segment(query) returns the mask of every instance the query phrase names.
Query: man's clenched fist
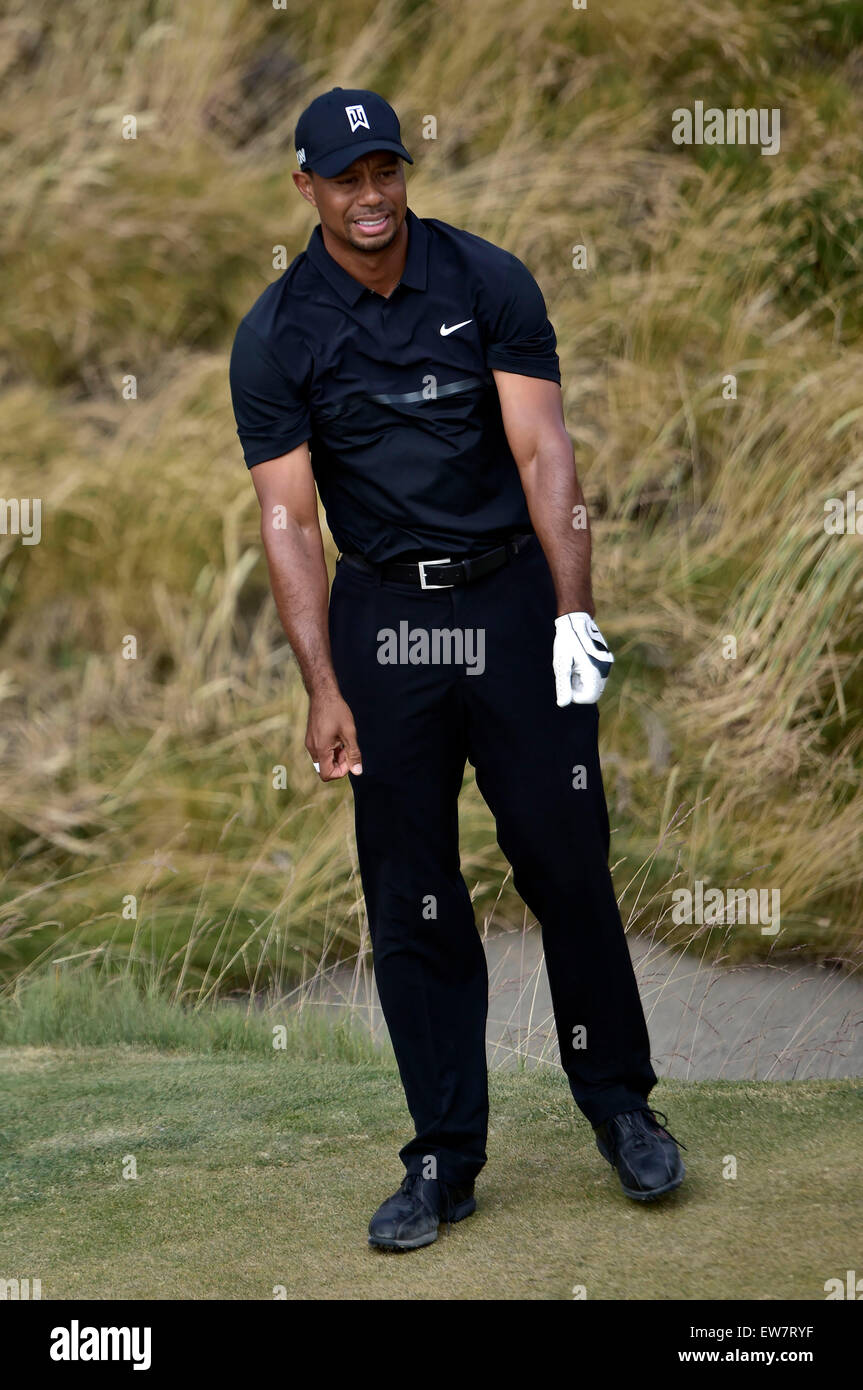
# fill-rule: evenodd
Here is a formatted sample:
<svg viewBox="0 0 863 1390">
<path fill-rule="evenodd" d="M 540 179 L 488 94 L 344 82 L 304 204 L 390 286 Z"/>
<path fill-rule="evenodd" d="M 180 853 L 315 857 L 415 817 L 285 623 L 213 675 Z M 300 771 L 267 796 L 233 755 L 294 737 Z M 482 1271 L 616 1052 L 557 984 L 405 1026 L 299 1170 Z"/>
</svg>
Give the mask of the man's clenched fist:
<svg viewBox="0 0 863 1390">
<path fill-rule="evenodd" d="M 349 771 L 355 775 L 362 774 L 362 763 L 353 716 L 347 704 L 336 689 L 328 689 L 322 694 L 316 692 L 310 696 L 308 721 L 305 745 L 315 769 L 322 781 L 336 780 L 345 776 Z"/>
</svg>

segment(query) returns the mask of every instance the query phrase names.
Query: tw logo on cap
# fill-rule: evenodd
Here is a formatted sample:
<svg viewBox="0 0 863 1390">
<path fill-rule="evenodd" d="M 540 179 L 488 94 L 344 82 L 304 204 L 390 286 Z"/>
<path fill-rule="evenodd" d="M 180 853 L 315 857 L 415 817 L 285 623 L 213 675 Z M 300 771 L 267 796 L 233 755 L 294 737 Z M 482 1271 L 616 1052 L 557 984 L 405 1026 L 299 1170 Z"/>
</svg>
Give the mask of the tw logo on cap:
<svg viewBox="0 0 863 1390">
<path fill-rule="evenodd" d="M 370 130 L 369 122 L 363 104 L 345 106 L 345 111 L 349 119 L 350 129 L 352 133 L 361 127 Z"/>
</svg>

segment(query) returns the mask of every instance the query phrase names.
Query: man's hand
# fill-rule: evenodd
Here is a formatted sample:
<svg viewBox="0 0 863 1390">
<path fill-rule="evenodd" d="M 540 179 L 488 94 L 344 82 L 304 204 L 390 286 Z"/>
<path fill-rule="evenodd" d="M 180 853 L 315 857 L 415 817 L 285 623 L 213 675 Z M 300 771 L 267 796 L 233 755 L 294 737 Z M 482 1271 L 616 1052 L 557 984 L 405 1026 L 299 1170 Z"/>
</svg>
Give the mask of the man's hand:
<svg viewBox="0 0 863 1390">
<path fill-rule="evenodd" d="M 595 621 L 585 612 L 574 612 L 557 617 L 555 621 L 556 632 L 553 651 L 553 666 L 556 686 L 557 706 L 562 707 L 570 703 L 589 704 L 598 701 L 606 683 L 614 659 Z"/>
<path fill-rule="evenodd" d="M 349 706 L 337 692 L 311 697 L 305 745 L 323 782 L 344 777 L 347 773 L 362 774 L 362 766 L 355 725 Z"/>
</svg>

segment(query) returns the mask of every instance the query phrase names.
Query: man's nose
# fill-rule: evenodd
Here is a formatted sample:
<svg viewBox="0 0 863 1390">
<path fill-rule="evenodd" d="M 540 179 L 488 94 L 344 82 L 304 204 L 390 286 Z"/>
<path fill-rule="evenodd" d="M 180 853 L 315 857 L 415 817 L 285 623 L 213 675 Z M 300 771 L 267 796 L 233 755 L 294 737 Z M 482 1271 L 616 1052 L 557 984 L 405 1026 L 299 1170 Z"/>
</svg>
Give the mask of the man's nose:
<svg viewBox="0 0 863 1390">
<path fill-rule="evenodd" d="M 378 203 L 382 201 L 382 195 L 379 189 L 375 185 L 373 179 L 369 176 L 364 183 L 358 195 L 358 201 L 365 203 L 369 202 Z"/>
</svg>

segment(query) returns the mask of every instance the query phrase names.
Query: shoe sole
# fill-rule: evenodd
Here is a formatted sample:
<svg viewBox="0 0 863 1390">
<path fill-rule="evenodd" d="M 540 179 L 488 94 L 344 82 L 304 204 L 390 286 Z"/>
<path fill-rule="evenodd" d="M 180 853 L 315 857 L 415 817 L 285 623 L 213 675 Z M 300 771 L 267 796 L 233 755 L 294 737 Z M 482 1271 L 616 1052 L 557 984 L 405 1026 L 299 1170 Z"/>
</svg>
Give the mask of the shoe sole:
<svg viewBox="0 0 863 1390">
<path fill-rule="evenodd" d="M 622 1190 L 626 1196 L 634 1200 L 645 1202 L 653 1201 L 666 1195 L 680 1186 L 684 1179 L 686 1170 L 683 1166 L 681 1173 L 663 1187 L 646 1191 L 630 1189 L 621 1183 Z"/>
<path fill-rule="evenodd" d="M 439 1231 L 436 1229 L 426 1234 L 409 1240 L 389 1240 L 368 1235 L 368 1246 L 386 1251 L 405 1252 L 424 1247 L 436 1241 Z M 463 1220 L 476 1210 L 476 1198 L 471 1198 L 456 1207 L 448 1220 L 440 1224 L 449 1224 Z"/>
</svg>

